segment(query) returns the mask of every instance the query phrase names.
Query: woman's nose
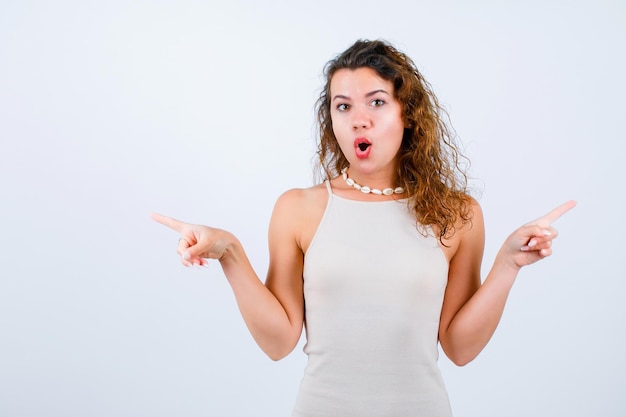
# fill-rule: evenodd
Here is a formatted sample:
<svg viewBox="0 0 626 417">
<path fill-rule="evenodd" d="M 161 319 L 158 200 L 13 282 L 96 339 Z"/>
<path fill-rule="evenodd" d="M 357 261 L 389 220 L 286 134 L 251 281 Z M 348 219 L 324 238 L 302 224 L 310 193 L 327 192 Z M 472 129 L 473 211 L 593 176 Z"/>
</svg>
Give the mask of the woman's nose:
<svg viewBox="0 0 626 417">
<path fill-rule="evenodd" d="M 353 108 L 352 119 L 352 123 L 354 131 L 355 130 L 363 128 L 367 128 L 371 126 L 371 120 L 367 111 L 356 109 Z"/>
</svg>

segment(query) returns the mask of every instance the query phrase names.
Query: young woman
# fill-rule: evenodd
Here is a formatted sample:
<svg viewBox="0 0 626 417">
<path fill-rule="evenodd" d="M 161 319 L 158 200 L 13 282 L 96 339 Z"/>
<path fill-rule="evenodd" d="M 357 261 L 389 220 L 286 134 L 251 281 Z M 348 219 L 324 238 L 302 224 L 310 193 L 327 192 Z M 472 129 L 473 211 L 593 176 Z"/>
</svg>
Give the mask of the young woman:
<svg viewBox="0 0 626 417">
<path fill-rule="evenodd" d="M 238 239 L 227 231 L 183 222 L 156 214 L 152 218 L 180 233 L 178 251 L 185 266 L 206 264 L 208 258 L 218 259 L 233 290 L 245 322 L 259 346 L 275 361 L 292 352 L 305 326 L 308 361 L 293 416 L 423 416 L 451 416 L 448 398 L 437 364 L 438 344 L 456 365 L 468 364 L 484 347 L 497 327 L 509 292 L 520 268 L 550 255 L 552 241 L 558 233 L 550 224 L 575 204 L 568 201 L 545 216 L 523 226 L 507 237 L 482 285 L 480 273 L 484 243 L 483 215 L 478 203 L 466 192 L 465 175 L 459 167 L 460 156 L 442 118 L 443 113 L 432 91 L 408 57 L 384 41 L 359 41 L 326 65 L 326 85 L 317 103 L 320 128 L 319 161 L 328 178 L 312 188 L 288 190 L 277 200 L 269 227 L 270 264 L 265 284 L 257 277 Z"/>
</svg>

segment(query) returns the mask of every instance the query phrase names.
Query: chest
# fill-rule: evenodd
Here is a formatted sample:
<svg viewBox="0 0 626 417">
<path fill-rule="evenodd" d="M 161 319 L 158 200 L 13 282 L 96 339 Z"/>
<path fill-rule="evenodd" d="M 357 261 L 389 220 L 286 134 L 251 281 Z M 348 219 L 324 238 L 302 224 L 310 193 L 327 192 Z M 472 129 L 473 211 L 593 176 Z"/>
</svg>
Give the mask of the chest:
<svg viewBox="0 0 626 417">
<path fill-rule="evenodd" d="M 418 227 L 408 210 L 405 203 L 394 201 L 373 204 L 335 198 L 330 201 L 315 233 L 305 257 L 304 271 L 305 287 L 309 301 L 312 294 L 324 294 L 324 298 L 337 297 L 371 305 L 383 305 L 396 304 L 402 299 L 412 302 L 419 298 L 440 298 L 447 282 L 448 262 L 437 241 L 427 229 Z"/>
</svg>

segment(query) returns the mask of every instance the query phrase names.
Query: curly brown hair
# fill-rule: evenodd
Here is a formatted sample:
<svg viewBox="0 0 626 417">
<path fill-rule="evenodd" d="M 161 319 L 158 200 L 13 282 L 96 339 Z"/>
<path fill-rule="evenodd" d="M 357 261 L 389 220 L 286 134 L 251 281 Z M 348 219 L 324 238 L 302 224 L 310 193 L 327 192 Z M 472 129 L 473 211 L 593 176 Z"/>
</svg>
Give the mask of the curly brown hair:
<svg viewBox="0 0 626 417">
<path fill-rule="evenodd" d="M 418 224 L 437 227 L 440 241 L 453 236 L 458 220 L 465 224 L 471 221 L 471 199 L 467 191 L 467 175 L 461 167 L 463 161 L 469 164 L 469 160 L 461 154 L 455 142 L 453 132 L 447 123 L 448 115 L 440 105 L 429 83 L 425 80 L 409 57 L 383 40 L 359 40 L 345 51 L 327 63 L 324 69 L 326 83 L 316 103 L 317 116 L 319 125 L 318 162 L 327 179 L 335 178 L 348 163 L 339 146 L 333 131 L 330 109 L 330 86 L 333 75 L 340 69 L 372 68 L 382 78 L 393 83 L 395 98 L 402 104 L 402 116 L 405 126 L 402 142 L 398 155 L 398 165 L 397 172 L 398 184 L 404 188 Z"/>
</svg>

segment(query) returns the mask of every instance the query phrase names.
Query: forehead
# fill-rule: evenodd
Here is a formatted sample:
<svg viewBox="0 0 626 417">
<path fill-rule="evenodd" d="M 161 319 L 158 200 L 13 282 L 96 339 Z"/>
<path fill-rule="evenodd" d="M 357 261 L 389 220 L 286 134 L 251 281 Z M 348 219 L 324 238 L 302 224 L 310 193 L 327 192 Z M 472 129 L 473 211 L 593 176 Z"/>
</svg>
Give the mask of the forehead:
<svg viewBox="0 0 626 417">
<path fill-rule="evenodd" d="M 336 71 L 332 77 L 330 84 L 330 88 L 331 96 L 338 94 L 350 96 L 369 93 L 369 92 L 382 89 L 392 96 L 394 92 L 393 84 L 379 76 L 375 70 L 365 67 L 354 69 L 341 69 Z"/>
</svg>

